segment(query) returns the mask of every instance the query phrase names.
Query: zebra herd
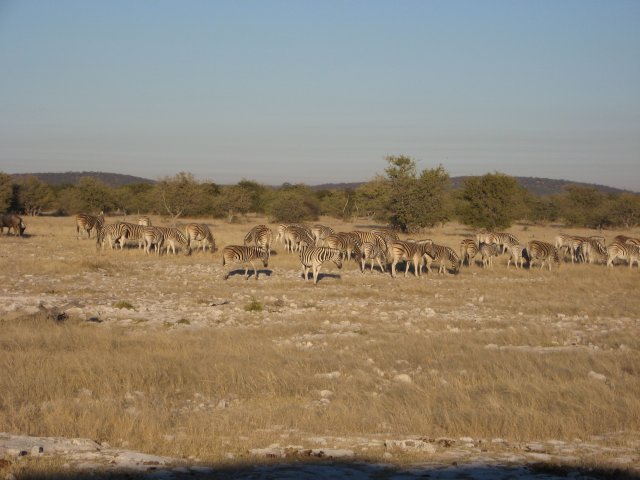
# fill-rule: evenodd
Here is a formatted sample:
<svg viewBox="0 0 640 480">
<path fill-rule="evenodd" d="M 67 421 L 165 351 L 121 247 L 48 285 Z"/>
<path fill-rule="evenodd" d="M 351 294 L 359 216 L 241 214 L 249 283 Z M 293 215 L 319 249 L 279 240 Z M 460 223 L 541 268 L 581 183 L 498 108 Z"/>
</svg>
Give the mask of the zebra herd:
<svg viewBox="0 0 640 480">
<path fill-rule="evenodd" d="M 91 232 L 95 229 L 96 248 L 103 250 L 107 243 L 111 249 L 116 248 L 123 249 L 128 241 L 137 241 L 139 249 L 143 249 L 148 256 L 153 248 L 155 255 L 160 255 L 164 249 L 168 253 L 170 248 L 175 256 L 177 247 L 182 248 L 185 255 L 190 255 L 195 241 L 205 252 L 208 247 L 213 253 L 217 250 L 214 238 L 208 226 L 200 223 L 189 223 L 182 229 L 175 227 L 153 226 L 149 218 L 145 216 L 139 218 L 137 223 L 133 223 L 122 221 L 105 225 L 103 215 L 93 216 L 86 214 L 77 214 L 76 219 L 76 225 L 77 239 L 82 231 L 91 239 Z"/>
<path fill-rule="evenodd" d="M 366 272 L 368 263 L 371 272 L 376 264 L 382 272 L 388 272 L 395 279 L 398 263 L 404 263 L 404 276 L 407 277 L 411 267 L 415 277 L 421 277 L 424 268 L 429 274 L 434 263 L 438 265 L 437 274 L 443 274 L 449 269 L 458 274 L 463 265 L 471 266 L 479 255 L 482 268 L 493 268 L 495 258 L 508 254 L 507 269 L 513 263 L 516 268 L 524 268 L 526 262 L 530 269 L 539 264 L 541 269 L 547 264 L 550 271 L 554 263 L 559 266 L 563 259 L 570 258 L 572 263 L 593 263 L 599 261 L 611 267 L 616 259 L 628 261 L 630 268 L 635 262 L 640 268 L 640 238 L 618 236 L 607 246 L 604 237 L 598 236 L 585 237 L 561 234 L 556 237 L 554 243 L 533 239 L 524 244 L 512 233 L 485 231 L 479 232 L 474 239 L 465 237 L 460 243 L 460 255 L 450 246 L 437 244 L 431 239 L 411 239 L 401 240 L 395 231 L 388 229 L 356 230 L 342 233 L 324 225 L 280 224 L 277 228 L 275 238 L 272 229 L 266 225 L 256 225 L 244 236 L 242 245 L 227 245 L 222 252 L 222 265 L 232 264 L 245 266 L 244 276 L 248 279 L 250 267 L 257 280 L 258 272 L 255 262 L 260 261 L 267 269 L 274 242 L 281 243 L 285 251 L 298 256 L 303 278 L 308 279 L 310 273 L 316 286 L 322 265 L 332 261 L 339 270 L 345 262 L 351 260 L 357 262 L 362 273 Z M 200 242 L 203 252 L 208 248 L 213 252 L 217 251 L 215 241 L 209 228 L 204 224 L 190 223 L 183 229 L 152 226 L 148 217 L 141 217 L 136 224 L 125 222 L 104 225 L 104 217 L 79 214 L 76 218 L 77 235 L 83 230 L 90 237 L 95 228 L 97 248 L 108 246 L 123 249 L 127 241 L 138 241 L 138 246 L 148 254 L 153 250 L 158 256 L 163 250 L 175 252 L 177 246 L 189 255 L 195 242 Z M 229 276 L 230 271 L 224 277 L 225 281 Z"/>
</svg>

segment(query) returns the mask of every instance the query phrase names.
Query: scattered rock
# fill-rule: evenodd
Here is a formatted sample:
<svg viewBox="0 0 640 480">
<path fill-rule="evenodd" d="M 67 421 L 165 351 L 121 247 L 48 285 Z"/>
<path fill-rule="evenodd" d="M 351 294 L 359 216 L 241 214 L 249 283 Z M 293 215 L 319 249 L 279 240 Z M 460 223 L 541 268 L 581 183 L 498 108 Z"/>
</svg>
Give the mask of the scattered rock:
<svg viewBox="0 0 640 480">
<path fill-rule="evenodd" d="M 436 453 L 436 448 L 432 444 L 425 441 L 421 439 L 406 439 L 402 440 L 386 440 L 384 444 L 385 448 L 390 449 L 398 449 L 404 451 L 420 452 L 429 453 Z"/>
<path fill-rule="evenodd" d="M 607 381 L 607 377 L 605 375 L 597 373 L 593 371 L 591 371 L 588 373 L 588 377 L 594 380 L 605 382 Z"/>
</svg>

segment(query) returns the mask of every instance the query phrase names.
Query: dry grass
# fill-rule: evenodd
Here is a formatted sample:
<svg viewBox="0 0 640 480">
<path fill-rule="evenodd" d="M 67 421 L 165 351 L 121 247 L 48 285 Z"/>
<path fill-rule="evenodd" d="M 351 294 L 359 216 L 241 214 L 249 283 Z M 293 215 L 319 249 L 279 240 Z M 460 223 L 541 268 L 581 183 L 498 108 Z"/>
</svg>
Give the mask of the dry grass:
<svg viewBox="0 0 640 480">
<path fill-rule="evenodd" d="M 223 463 L 230 452 L 240 461 L 247 458 L 247 449 L 273 444 L 305 444 L 311 436 L 398 438 L 405 436 L 499 438 L 522 442 L 544 439 L 572 440 L 611 435 L 611 445 L 637 441 L 640 428 L 640 303 L 636 298 L 640 272 L 621 266 L 609 270 L 602 265 L 564 265 L 558 270 L 506 270 L 506 257 L 492 270 L 464 266 L 460 275 L 391 278 L 378 272 L 361 274 L 353 262 L 340 271 L 328 265 L 317 287 L 301 279 L 297 259 L 279 247 L 257 282 L 233 275 L 224 283 L 219 253 L 153 257 L 133 247 L 121 251 L 96 251 L 94 241 L 76 240 L 72 219 L 28 218 L 29 238 L 1 238 L 2 298 L 6 305 L 18 297 L 25 299 L 17 308 L 0 309 L 0 431 L 45 436 L 85 437 L 151 453 Z M 78 303 L 83 307 L 60 324 L 33 310 L 40 300 L 48 304 Z M 424 236 L 457 249 L 460 240 L 471 232 L 456 224 L 426 232 Z M 243 225 L 212 225 L 219 247 L 240 241 L 254 221 Z M 531 238 L 554 240 L 555 228 L 517 227 L 513 231 L 523 242 Z M 102 323 L 86 321 L 92 307 Z M 342 231 L 360 226 L 330 222 Z M 367 456 L 380 459 L 383 451 L 369 450 Z M 606 381 L 593 380 L 590 371 L 606 376 Z M 410 376 L 411 384 L 396 380 L 401 373 Z M 323 401 L 321 391 L 332 391 Z"/>
</svg>

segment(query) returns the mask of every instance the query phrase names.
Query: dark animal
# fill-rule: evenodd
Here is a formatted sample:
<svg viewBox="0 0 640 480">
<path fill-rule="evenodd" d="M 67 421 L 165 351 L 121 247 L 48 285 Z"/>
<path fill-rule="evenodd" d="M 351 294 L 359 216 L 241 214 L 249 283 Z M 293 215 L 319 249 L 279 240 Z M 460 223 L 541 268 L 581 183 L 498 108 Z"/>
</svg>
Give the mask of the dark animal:
<svg viewBox="0 0 640 480">
<path fill-rule="evenodd" d="M 26 228 L 26 227 L 20 216 L 13 214 L 3 214 L 0 220 L 0 234 L 2 234 L 5 227 L 7 227 L 9 234 L 13 229 L 14 235 L 22 236 Z"/>
</svg>

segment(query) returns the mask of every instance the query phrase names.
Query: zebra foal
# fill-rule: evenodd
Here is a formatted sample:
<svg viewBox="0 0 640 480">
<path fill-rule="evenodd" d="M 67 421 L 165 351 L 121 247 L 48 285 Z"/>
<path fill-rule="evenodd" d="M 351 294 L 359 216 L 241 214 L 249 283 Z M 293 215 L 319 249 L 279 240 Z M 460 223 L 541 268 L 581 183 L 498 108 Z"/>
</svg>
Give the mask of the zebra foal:
<svg viewBox="0 0 640 480">
<path fill-rule="evenodd" d="M 253 262 L 256 260 L 261 260 L 264 267 L 268 268 L 269 253 L 266 249 L 255 246 L 233 245 L 225 246 L 222 253 L 222 267 L 229 263 L 245 265 L 245 279 L 249 279 L 249 264 L 255 273 L 255 279 L 258 280 L 258 271 Z M 224 276 L 224 280 L 226 280 L 230 277 L 231 270 Z"/>
</svg>

